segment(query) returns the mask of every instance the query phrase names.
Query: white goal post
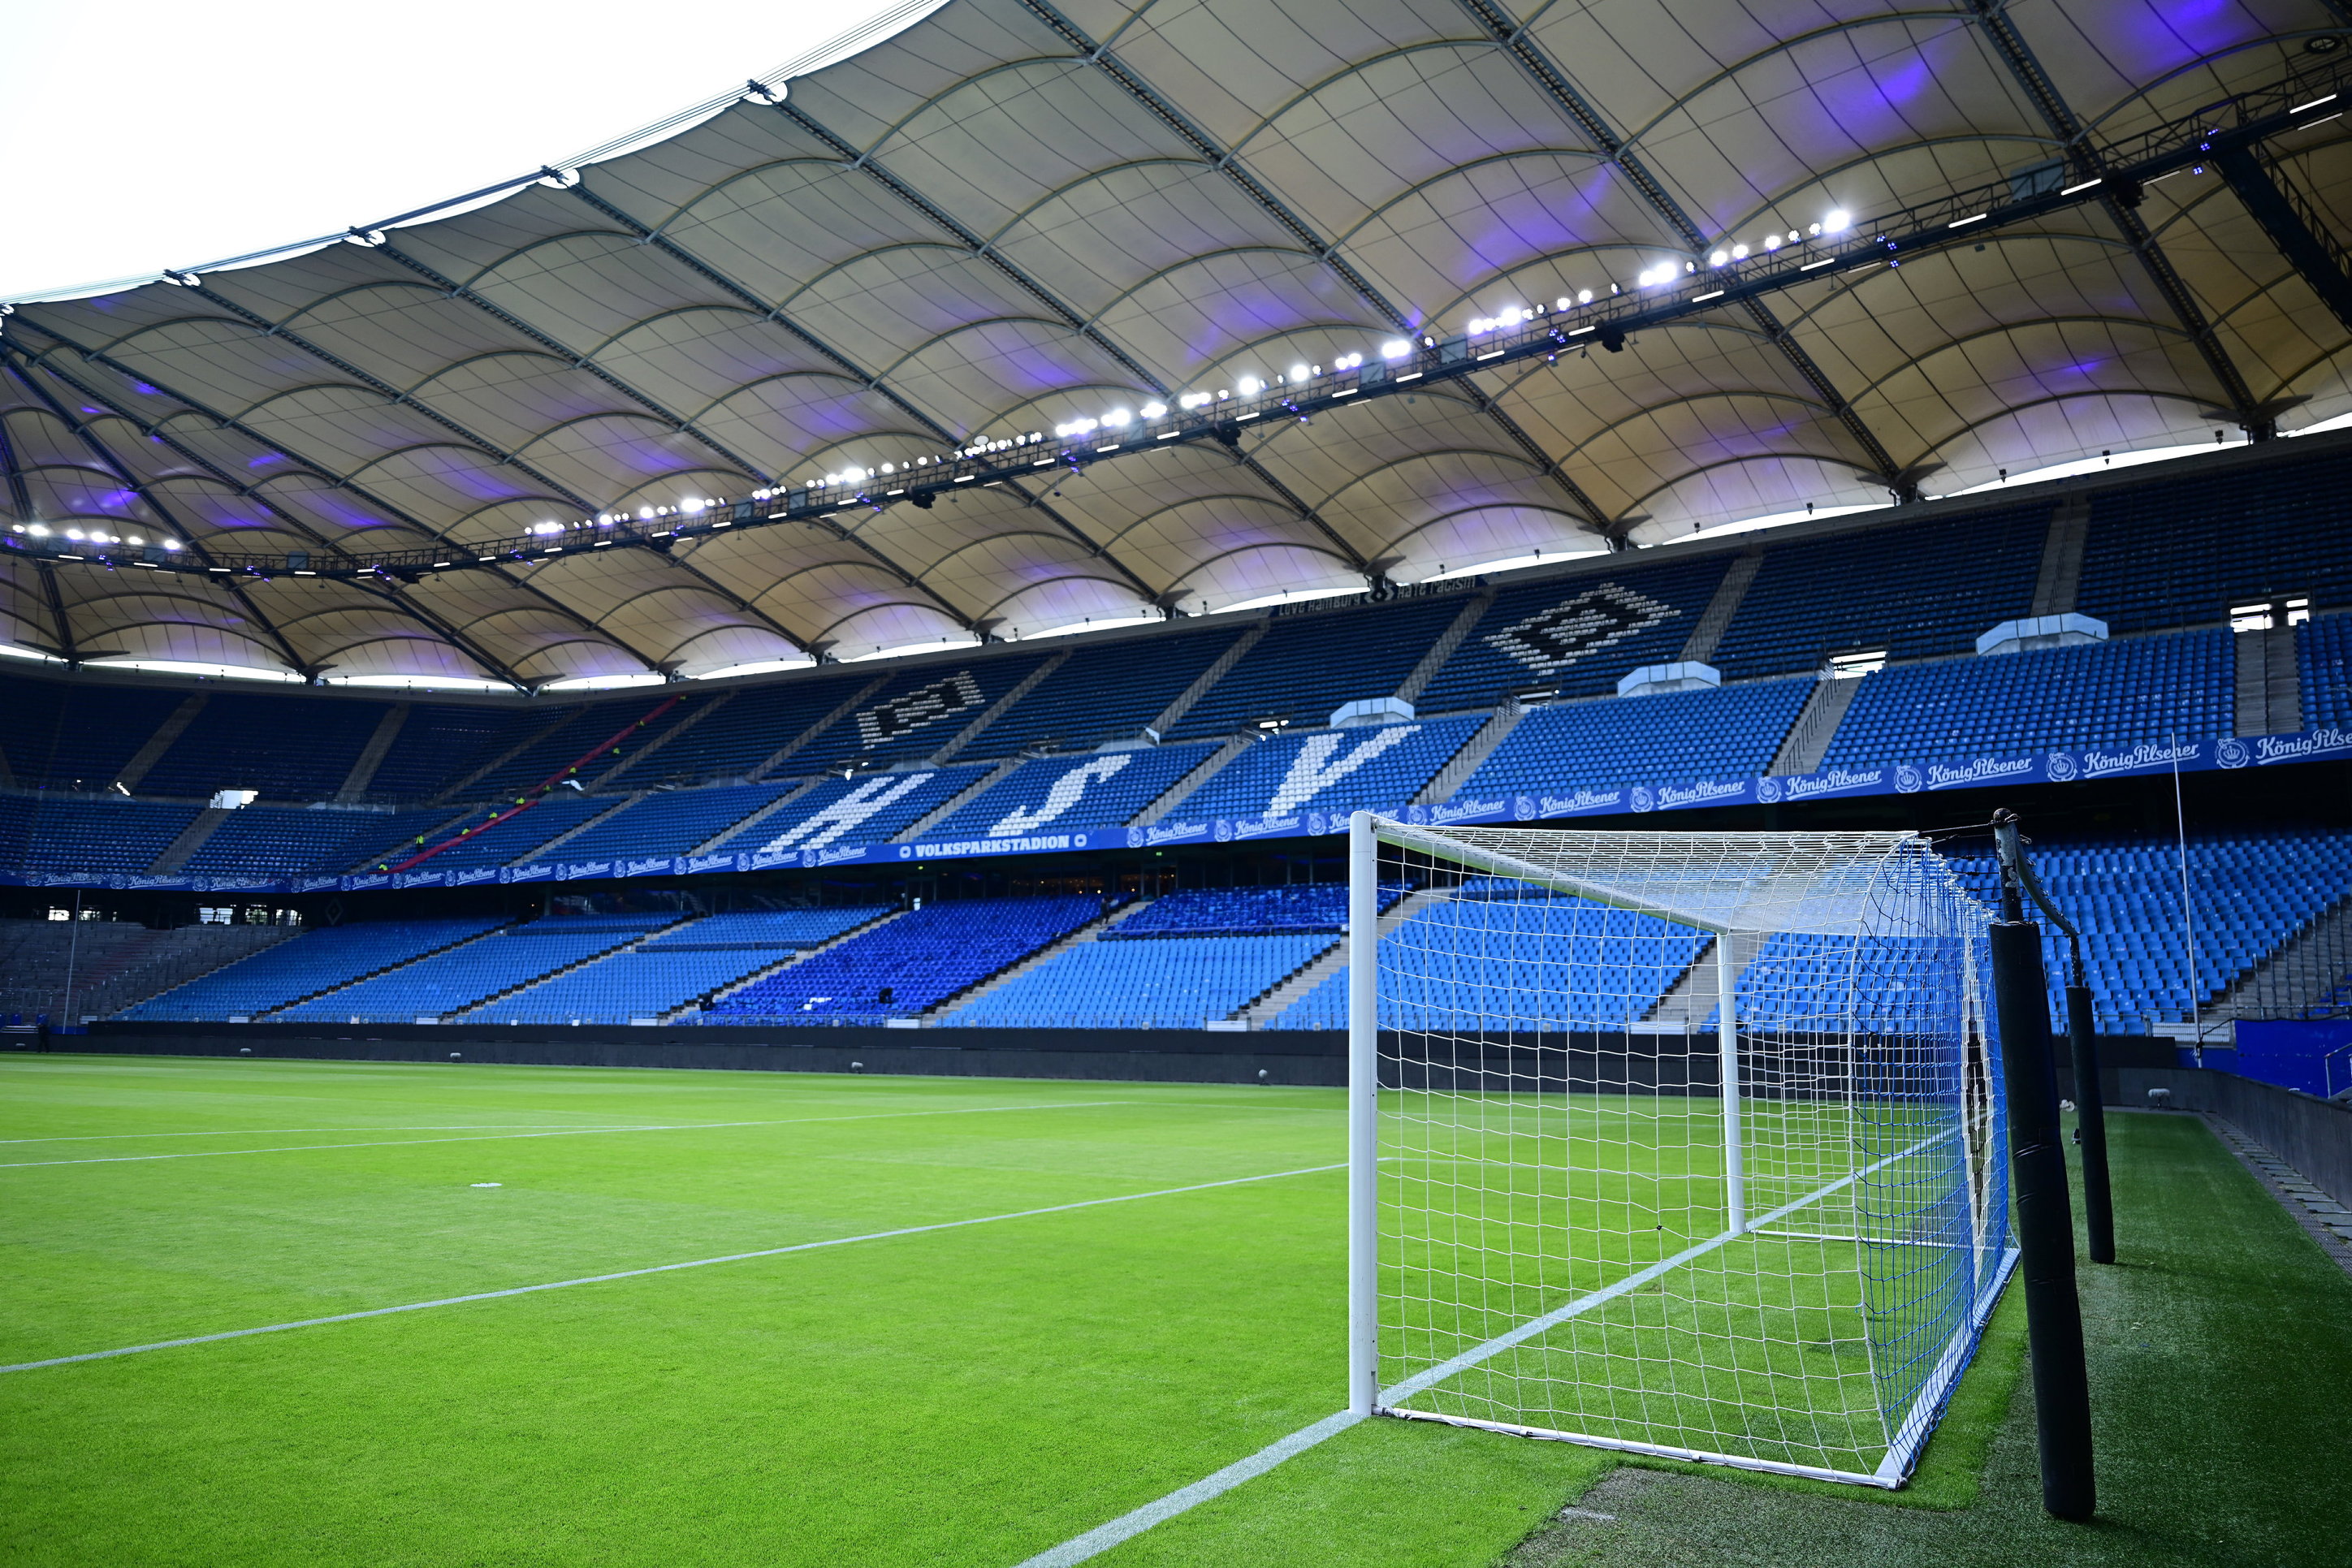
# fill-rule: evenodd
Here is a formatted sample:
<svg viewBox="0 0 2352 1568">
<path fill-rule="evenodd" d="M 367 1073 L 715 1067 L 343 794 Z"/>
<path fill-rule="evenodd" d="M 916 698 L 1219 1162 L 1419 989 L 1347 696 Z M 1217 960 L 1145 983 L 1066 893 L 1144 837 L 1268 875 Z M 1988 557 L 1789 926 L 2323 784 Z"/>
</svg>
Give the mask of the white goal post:
<svg viewBox="0 0 2352 1568">
<path fill-rule="evenodd" d="M 2005 1105 L 1986 950 L 1988 911 L 1969 897 L 1923 838 L 1903 832 L 1681 833 L 1421 827 L 1360 812 L 1350 821 L 1349 935 L 1349 1409 L 1885 1488 L 1910 1475 L 2016 1262 L 2010 1240 Z"/>
</svg>

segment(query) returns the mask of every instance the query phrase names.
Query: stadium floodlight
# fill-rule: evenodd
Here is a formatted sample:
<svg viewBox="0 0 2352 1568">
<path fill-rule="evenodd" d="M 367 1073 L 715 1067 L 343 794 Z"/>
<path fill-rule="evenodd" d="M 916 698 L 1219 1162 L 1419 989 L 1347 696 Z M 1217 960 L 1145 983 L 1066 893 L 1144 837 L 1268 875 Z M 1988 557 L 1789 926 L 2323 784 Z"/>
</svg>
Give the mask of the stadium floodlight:
<svg viewBox="0 0 2352 1568">
<path fill-rule="evenodd" d="M 1719 249 L 1712 253 L 1709 257 L 1710 265 L 1717 267 L 1727 265 L 1730 258 L 1727 251 Z"/>
<path fill-rule="evenodd" d="M 2011 1272 L 2006 1103 L 1989 972 L 1990 913 L 1966 894 L 1923 838 L 1898 832 L 1707 834 L 1412 826 L 1361 812 L 1351 821 L 1349 934 L 1350 1409 L 1889 1489 L 1904 1484 L 1937 1422 Z"/>
<path fill-rule="evenodd" d="M 1413 350 L 1411 343 L 1402 339 L 1394 339 L 1384 343 L 1380 351 L 1384 360 L 1393 361 L 1407 357 Z"/>
<path fill-rule="evenodd" d="M 1236 390 L 1239 395 L 1245 397 L 1255 396 L 1263 390 L 1264 383 L 1255 376 L 1244 376 L 1236 383 Z"/>
<path fill-rule="evenodd" d="M 1835 233 L 1843 231 L 1850 226 L 1852 221 L 1849 214 L 1841 208 L 1826 214 L 1822 222 L 1822 232 Z"/>
</svg>

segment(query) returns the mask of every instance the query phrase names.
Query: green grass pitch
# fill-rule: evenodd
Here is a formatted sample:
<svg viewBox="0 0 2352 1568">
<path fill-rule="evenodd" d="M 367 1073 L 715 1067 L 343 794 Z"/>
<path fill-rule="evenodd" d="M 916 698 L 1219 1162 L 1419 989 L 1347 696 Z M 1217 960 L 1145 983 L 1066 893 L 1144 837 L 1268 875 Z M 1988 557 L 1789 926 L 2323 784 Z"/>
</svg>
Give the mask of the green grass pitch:
<svg viewBox="0 0 2352 1568">
<path fill-rule="evenodd" d="M 1342 1385 L 1342 1171 L 1337 1092 L 1186 1085 L 18 1056 L 0 1064 L 0 1355 L 5 1364 L 1060 1206 L 1082 1207 L 0 1375 L 0 1563 L 36 1564 L 1011 1564 L 1196 1479 L 1333 1411 Z M 1488 1564 L 1616 1463 L 1595 1450 L 1397 1421 L 1360 1427 L 1097 1560 L 1106 1564 Z M 1901 1509 L 1968 1503 L 2015 1377 L 2015 1313 L 2006 1310 Z"/>
</svg>

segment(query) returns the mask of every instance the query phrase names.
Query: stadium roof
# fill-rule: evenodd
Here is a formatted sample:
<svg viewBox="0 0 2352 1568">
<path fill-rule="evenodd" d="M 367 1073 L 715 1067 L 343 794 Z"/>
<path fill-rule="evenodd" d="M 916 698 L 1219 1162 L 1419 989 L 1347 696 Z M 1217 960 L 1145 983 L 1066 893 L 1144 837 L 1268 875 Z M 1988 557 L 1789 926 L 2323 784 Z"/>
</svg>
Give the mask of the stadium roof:
<svg viewBox="0 0 2352 1568">
<path fill-rule="evenodd" d="M 2222 162 L 2074 193 L 2131 143 L 2341 56 L 2343 8 L 2074 0 L 1927 8 L 1638 0 L 1518 13 L 1487 0 L 953 1 L 887 41 L 782 87 L 760 89 L 664 141 L 444 212 L 249 264 L 199 269 L 99 297 L 19 303 L 3 323 L 9 521 L 150 532 L 196 551 L 285 552 L 317 563 L 524 535 L 537 524 L 805 485 L 1381 352 L 1591 293 L 1604 306 L 1657 279 L 1687 307 L 1633 331 L 1317 413 L 945 495 L 636 548 L 380 580 L 121 570 L 0 554 L 0 638 L 59 655 L 278 668 L 331 678 L 477 676 L 528 684 L 839 657 L 1420 578 L 1492 560 L 1658 543 L 1736 518 L 1965 487 L 2074 458 L 2315 423 L 2352 410 L 2344 368 L 2352 296 L 2328 222 L 2352 173 L 2342 121 L 2325 108 Z M 1819 231 L 1983 187 L 2068 203 L 1859 268 L 1843 265 L 1710 306 L 1706 278 Z"/>
</svg>

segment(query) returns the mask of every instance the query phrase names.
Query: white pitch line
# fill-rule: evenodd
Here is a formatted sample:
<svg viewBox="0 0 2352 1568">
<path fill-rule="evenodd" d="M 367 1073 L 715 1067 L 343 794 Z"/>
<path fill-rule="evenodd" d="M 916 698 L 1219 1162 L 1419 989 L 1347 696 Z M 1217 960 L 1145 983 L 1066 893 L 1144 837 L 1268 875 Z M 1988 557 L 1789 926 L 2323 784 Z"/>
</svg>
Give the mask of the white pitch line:
<svg viewBox="0 0 2352 1568">
<path fill-rule="evenodd" d="M 0 1375 L 461 1304 L 515 1297 L 583 1285 L 594 1284 L 866 1242 L 929 1233 L 1345 1169 L 1342 1163 L 1059 1204 L 983 1217 L 927 1224 L 572 1279 L 368 1310 L 0 1366 Z"/>
<path fill-rule="evenodd" d="M 551 1127 L 544 1124 L 437 1124 L 423 1126 L 349 1126 L 331 1128 L 278 1129 L 234 1129 L 202 1132 L 184 1132 L 103 1134 L 57 1135 L 48 1137 L 0 1139 L 0 1146 L 71 1141 L 116 1141 L 148 1138 L 282 1135 L 320 1133 L 394 1132 L 426 1131 L 431 1132 L 482 1131 L 513 1129 L 542 1131 L 598 1130 L 590 1128 Z"/>
<path fill-rule="evenodd" d="M 1015 1568 L 1072 1568 L 1171 1518 L 1268 1471 L 1285 1460 L 1359 1423 L 1363 1417 L 1343 1410 L 1289 1435 L 1244 1459 L 1023 1562 Z"/>
<path fill-rule="evenodd" d="M 1097 1102 L 1006 1106 L 991 1106 L 711 1124 L 654 1124 L 561 1129 L 521 1133 L 496 1133 L 478 1137 L 383 1140 L 323 1145 L 288 1145 L 259 1149 L 194 1151 L 190 1153 L 90 1157 L 68 1160 L 4 1163 L 0 1168 L 32 1168 L 99 1163 L 128 1163 L 204 1157 L 376 1147 L 403 1147 L 461 1142 L 509 1140 L 598 1134 L 740 1128 L 927 1116 L 1100 1107 L 1125 1104 L 1129 1102 Z"/>
</svg>

